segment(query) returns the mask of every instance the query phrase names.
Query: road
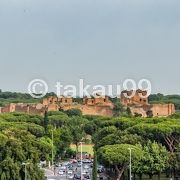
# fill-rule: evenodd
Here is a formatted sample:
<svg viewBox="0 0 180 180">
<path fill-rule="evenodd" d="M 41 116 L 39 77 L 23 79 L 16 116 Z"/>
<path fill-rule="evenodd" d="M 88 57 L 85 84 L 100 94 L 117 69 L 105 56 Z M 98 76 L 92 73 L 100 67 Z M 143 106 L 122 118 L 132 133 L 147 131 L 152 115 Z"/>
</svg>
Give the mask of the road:
<svg viewBox="0 0 180 180">
<path fill-rule="evenodd" d="M 56 167 L 55 166 L 55 170 L 54 172 L 51 170 L 45 169 L 45 174 L 47 178 L 47 180 L 72 180 L 75 174 L 80 175 L 81 173 L 81 168 L 80 163 L 73 163 L 66 165 L 66 163 L 63 163 L 62 166 Z M 89 180 L 91 180 L 92 174 L 92 170 L 91 163 L 83 163 L 82 168 L 82 174 L 85 175 L 85 174 L 89 175 Z M 69 170 L 72 170 L 72 174 L 68 174 Z M 86 178 L 85 178 L 82 180 L 86 180 Z M 65 168 L 63 171 L 62 168 Z M 58 173 L 61 172 L 61 175 Z M 53 175 L 54 173 L 55 171 L 55 175 Z"/>
</svg>

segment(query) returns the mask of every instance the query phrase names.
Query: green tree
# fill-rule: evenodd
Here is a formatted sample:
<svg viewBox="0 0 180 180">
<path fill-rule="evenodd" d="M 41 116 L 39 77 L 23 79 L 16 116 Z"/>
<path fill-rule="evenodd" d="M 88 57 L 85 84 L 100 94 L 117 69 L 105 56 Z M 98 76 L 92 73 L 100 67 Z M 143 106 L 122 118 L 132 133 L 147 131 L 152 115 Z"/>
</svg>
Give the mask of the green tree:
<svg viewBox="0 0 180 180">
<path fill-rule="evenodd" d="M 72 140 L 73 142 L 76 146 L 76 153 L 78 152 L 79 142 L 83 141 L 82 140 L 85 136 L 84 127 L 87 122 L 88 122 L 87 119 L 77 116 L 73 116 L 68 122 L 68 125 L 72 136 Z"/>
<path fill-rule="evenodd" d="M 38 164 L 40 161 L 43 154 L 41 153 L 46 153 L 41 151 L 41 150 L 48 147 L 40 142 L 36 137 L 28 132 L 28 131 L 11 128 L 12 129 L 7 129 L 2 131 L 0 137 L 0 157 L 1 161 L 0 166 L 0 179 L 12 180 L 21 179 L 23 178 L 24 174 L 24 170 L 22 166 L 22 162 L 27 162 L 28 159 L 29 164 L 28 171 L 30 175 L 28 179 L 30 179 L 30 177 L 35 180 L 39 180 L 44 178 L 43 172 L 39 169 Z M 43 156 L 47 157 L 46 155 Z"/>
<path fill-rule="evenodd" d="M 44 118 L 44 123 L 43 123 L 46 135 L 48 132 L 48 125 L 49 121 L 48 120 L 48 116 L 47 111 L 45 111 Z"/>
<path fill-rule="evenodd" d="M 127 144 L 117 144 L 113 145 L 107 145 L 103 147 L 101 147 L 98 151 L 98 159 L 102 161 L 102 162 L 106 164 L 113 165 L 117 173 L 117 180 L 120 180 L 123 173 L 128 167 L 129 163 L 129 153 L 128 148 L 132 148 L 132 155 L 133 163 L 134 163 L 142 158 L 142 151 L 140 148 L 140 146 L 136 146 Z"/>
<path fill-rule="evenodd" d="M 69 116 L 82 116 L 82 111 L 79 109 L 70 109 L 64 112 Z"/>
<path fill-rule="evenodd" d="M 147 146 L 146 144 L 143 148 L 142 146 L 143 152 L 143 156 L 140 161 L 136 161 L 136 165 L 135 163 L 133 169 L 137 174 L 139 174 L 141 178 L 142 176 L 142 174 L 148 174 L 151 180 L 153 176 L 153 175 L 158 174 L 160 180 L 160 173 L 164 171 L 167 167 L 168 169 L 168 164 L 169 156 L 168 152 L 165 147 L 155 142 L 148 141 Z"/>
</svg>

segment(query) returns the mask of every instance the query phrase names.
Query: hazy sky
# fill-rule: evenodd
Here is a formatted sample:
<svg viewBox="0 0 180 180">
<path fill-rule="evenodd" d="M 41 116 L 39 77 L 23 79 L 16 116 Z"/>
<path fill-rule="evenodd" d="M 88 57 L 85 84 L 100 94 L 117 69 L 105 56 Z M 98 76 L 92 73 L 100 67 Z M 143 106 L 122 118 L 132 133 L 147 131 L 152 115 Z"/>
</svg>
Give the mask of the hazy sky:
<svg viewBox="0 0 180 180">
<path fill-rule="evenodd" d="M 47 81 L 50 87 L 50 90 L 54 90 L 54 82 L 60 81 L 66 84 L 72 83 L 77 85 L 79 78 L 84 78 L 87 83 L 92 84 L 121 84 L 125 78 L 131 78 L 137 81 L 144 77 L 151 80 L 153 92 L 160 92 L 168 94 L 180 93 L 180 4 L 180 0 L 0 0 L 0 88 L 4 91 L 26 91 L 29 81 L 36 78 L 41 78 Z"/>
</svg>

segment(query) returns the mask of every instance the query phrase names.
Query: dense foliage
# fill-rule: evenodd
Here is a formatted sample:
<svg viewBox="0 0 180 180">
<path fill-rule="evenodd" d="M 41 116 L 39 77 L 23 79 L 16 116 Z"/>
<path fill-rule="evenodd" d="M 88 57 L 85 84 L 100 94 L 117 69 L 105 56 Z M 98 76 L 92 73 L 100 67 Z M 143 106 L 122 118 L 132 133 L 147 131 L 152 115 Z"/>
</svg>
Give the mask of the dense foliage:
<svg viewBox="0 0 180 180">
<path fill-rule="evenodd" d="M 31 115 L 23 113 L 10 113 L 0 114 L 0 179 L 15 180 L 24 179 L 24 167 L 22 163 L 27 163 L 28 179 L 43 179 L 44 173 L 39 167 L 39 161 L 52 161 L 51 151 L 54 155 L 53 159 L 55 163 L 65 158 L 76 157 L 76 153 L 71 150 L 70 145 L 75 144 L 77 153 L 80 141 L 86 142 L 88 137 L 89 143 L 94 143 L 94 151 L 98 153 L 95 157 L 99 163 L 103 164 L 108 170 L 109 174 L 116 177 L 116 179 L 121 179 L 123 175 L 127 177 L 129 166 L 129 148 L 132 148 L 132 172 L 141 179 L 144 173 L 151 178 L 155 175 L 159 175 L 166 172 L 173 178 L 177 177 L 180 170 L 180 116 L 178 113 L 166 118 L 144 118 L 128 116 L 126 112 L 122 114 L 126 117 L 121 116 L 115 117 L 89 116 L 84 116 L 76 110 L 65 112 L 51 112 L 45 113 L 44 117 L 36 115 Z M 94 170 L 93 175 L 96 180 L 96 171 Z M 97 169 L 97 163 L 95 163 L 95 169 Z"/>
<path fill-rule="evenodd" d="M 166 118 L 127 118 L 120 117 L 106 120 L 102 120 L 98 125 L 99 128 L 93 136 L 93 142 L 95 143 L 95 147 L 98 153 L 98 160 L 102 163 L 107 167 L 111 167 L 116 170 L 117 179 L 121 179 L 123 175 L 127 174 L 127 170 L 129 169 L 129 158 L 128 149 L 132 147 L 133 169 L 133 173 L 139 175 L 140 179 L 143 174 L 149 175 L 150 179 L 154 175 L 156 175 L 168 171 L 172 178 L 178 177 L 178 172 L 180 172 L 179 152 L 180 142 L 180 119 Z M 94 123 L 96 123 L 98 119 L 94 119 Z"/>
</svg>

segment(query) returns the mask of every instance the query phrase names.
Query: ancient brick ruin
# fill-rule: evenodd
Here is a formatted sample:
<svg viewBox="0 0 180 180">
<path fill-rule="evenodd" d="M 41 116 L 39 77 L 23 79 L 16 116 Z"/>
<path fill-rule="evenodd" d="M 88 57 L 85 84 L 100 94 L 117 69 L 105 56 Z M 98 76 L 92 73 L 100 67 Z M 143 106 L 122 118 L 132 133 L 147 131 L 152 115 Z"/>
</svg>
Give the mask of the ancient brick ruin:
<svg viewBox="0 0 180 180">
<path fill-rule="evenodd" d="M 10 103 L 10 104 L 4 107 L 0 108 L 0 113 L 11 112 L 22 112 L 26 113 L 43 115 L 46 111 L 56 111 L 63 110 L 65 111 L 71 109 L 79 109 L 81 110 L 83 115 L 92 115 L 109 116 L 113 116 L 114 112 L 113 111 L 114 105 L 109 99 L 109 97 L 105 96 L 96 95 L 95 97 L 85 97 L 83 98 L 83 102 L 84 103 L 80 104 L 74 101 L 72 97 L 68 96 L 67 97 L 61 96 L 59 97 L 51 96 L 43 99 L 41 103 L 35 104 L 14 103 Z M 138 90 L 136 90 L 131 98 L 130 96 L 132 95 L 133 91 L 122 91 L 120 101 L 125 107 L 129 107 L 130 110 L 133 115 L 138 115 L 144 117 L 157 117 L 155 116 L 161 117 L 165 117 L 175 113 L 175 108 L 174 104 L 149 104 L 148 101 L 148 97 L 146 97 L 147 93 L 146 91 Z"/>
<path fill-rule="evenodd" d="M 148 102 L 147 91 L 139 90 L 134 91 L 134 95 L 131 97 L 129 96 L 131 96 L 133 92 L 132 90 L 130 91 L 122 91 L 121 96 L 121 103 L 125 106 L 130 108 L 132 114 L 135 115 L 139 115 L 143 117 L 165 117 L 171 115 L 175 113 L 175 108 L 174 104 L 168 103 L 170 104 L 149 104 Z"/>
</svg>

